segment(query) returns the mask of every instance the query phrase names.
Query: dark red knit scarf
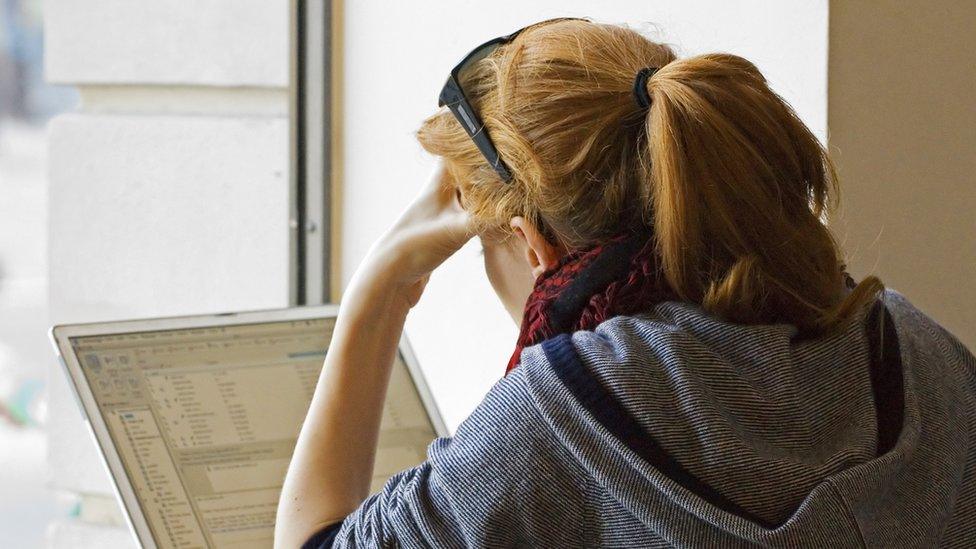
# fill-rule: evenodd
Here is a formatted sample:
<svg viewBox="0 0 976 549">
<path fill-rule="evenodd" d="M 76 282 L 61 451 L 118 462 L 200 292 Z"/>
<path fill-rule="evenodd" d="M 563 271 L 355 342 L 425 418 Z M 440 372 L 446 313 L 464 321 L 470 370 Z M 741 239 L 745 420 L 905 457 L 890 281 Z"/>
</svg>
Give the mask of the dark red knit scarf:
<svg viewBox="0 0 976 549">
<path fill-rule="evenodd" d="M 658 302 L 674 298 L 663 279 L 654 250 L 652 230 L 637 232 L 629 231 L 618 235 L 599 245 L 571 252 L 537 278 L 534 288 L 527 301 L 516 347 L 506 369 L 506 374 L 518 365 L 522 349 L 559 334 L 582 330 L 592 330 L 603 321 L 613 317 L 649 310 Z"/>
</svg>

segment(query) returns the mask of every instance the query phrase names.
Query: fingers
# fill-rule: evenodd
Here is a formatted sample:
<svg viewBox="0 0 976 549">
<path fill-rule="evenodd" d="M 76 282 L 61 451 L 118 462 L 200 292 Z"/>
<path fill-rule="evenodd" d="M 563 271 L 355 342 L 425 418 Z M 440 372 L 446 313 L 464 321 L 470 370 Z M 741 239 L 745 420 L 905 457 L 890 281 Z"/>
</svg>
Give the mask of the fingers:
<svg viewBox="0 0 976 549">
<path fill-rule="evenodd" d="M 475 224 L 473 219 L 467 211 L 463 211 L 455 216 L 452 222 L 452 227 L 455 239 L 462 245 L 477 234 Z"/>
<path fill-rule="evenodd" d="M 444 165 L 441 162 L 434 174 L 433 181 L 440 204 L 445 205 L 455 206 L 460 209 L 459 194 L 459 188 Z"/>
<path fill-rule="evenodd" d="M 424 235 L 423 239 L 440 249 L 459 248 L 476 234 L 474 219 L 464 207 L 462 194 L 446 167 L 442 157 L 437 157 L 434 168 L 427 183 L 414 202 L 401 217 L 398 227 L 405 229 L 412 227 Z"/>
<path fill-rule="evenodd" d="M 438 157 L 435 168 L 426 187 L 422 193 L 421 201 L 426 198 L 433 209 L 443 212 L 452 212 L 456 213 L 465 212 L 462 194 L 460 188 L 445 167 L 442 158 Z"/>
</svg>

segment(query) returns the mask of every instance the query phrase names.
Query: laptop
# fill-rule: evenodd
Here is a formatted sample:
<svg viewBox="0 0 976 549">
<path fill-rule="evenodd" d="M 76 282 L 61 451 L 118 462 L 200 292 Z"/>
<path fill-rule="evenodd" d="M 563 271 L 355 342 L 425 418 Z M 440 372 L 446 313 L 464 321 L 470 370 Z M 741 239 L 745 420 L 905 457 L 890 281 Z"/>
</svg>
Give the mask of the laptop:
<svg viewBox="0 0 976 549">
<path fill-rule="evenodd" d="M 273 310 L 56 326 L 51 329 L 51 339 L 110 474 L 127 521 L 139 543 L 146 548 L 193 547 L 271 547 L 276 507 L 283 479 L 320 372 L 338 312 L 337 305 L 324 305 Z M 372 486 L 374 492 L 394 473 L 423 462 L 429 442 L 448 433 L 405 337 L 400 340 L 384 408 Z"/>
</svg>

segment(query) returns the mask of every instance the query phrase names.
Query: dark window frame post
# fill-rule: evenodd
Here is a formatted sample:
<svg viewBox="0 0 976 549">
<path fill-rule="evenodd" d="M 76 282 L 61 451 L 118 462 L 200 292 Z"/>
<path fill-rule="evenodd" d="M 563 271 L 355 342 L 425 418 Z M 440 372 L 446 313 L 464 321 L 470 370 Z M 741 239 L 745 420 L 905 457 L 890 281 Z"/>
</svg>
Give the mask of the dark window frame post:
<svg viewBox="0 0 976 549">
<path fill-rule="evenodd" d="M 289 229 L 291 278 L 289 300 L 292 305 L 328 303 L 332 294 L 331 266 L 332 262 L 332 138 L 332 26 L 333 8 L 331 0 L 290 0 L 290 70 L 289 96 L 290 147 Z"/>
</svg>

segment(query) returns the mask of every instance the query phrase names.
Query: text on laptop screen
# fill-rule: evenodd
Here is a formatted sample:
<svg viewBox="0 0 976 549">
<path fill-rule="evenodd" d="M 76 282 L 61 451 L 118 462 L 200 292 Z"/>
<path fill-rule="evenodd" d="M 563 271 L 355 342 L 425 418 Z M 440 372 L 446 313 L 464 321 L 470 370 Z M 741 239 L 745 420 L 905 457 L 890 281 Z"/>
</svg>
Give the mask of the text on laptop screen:
<svg viewBox="0 0 976 549">
<path fill-rule="evenodd" d="M 275 512 L 284 475 L 317 381 L 334 323 L 334 318 L 313 319 L 71 338 L 72 345 L 157 544 L 162 547 L 271 547 Z M 434 429 L 399 354 L 388 390 L 373 481 L 374 491 L 393 473 L 422 462 L 427 445 L 435 436 Z"/>
</svg>

